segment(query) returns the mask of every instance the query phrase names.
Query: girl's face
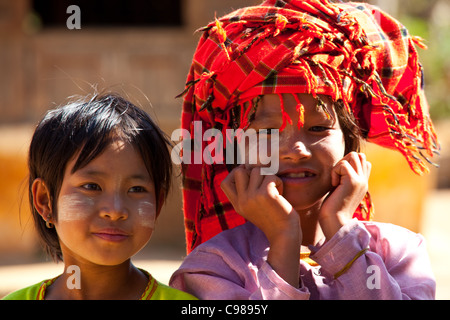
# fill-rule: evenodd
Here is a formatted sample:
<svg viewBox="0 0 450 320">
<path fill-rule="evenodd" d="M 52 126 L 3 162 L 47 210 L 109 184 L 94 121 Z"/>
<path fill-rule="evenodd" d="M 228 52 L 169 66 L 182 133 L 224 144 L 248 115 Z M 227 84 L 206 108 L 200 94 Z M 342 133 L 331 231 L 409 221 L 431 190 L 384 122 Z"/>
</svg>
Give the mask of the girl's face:
<svg viewBox="0 0 450 320">
<path fill-rule="evenodd" d="M 331 170 L 338 161 L 344 156 L 345 148 L 344 137 L 331 102 L 327 97 L 321 95 L 321 100 L 325 103 L 333 118 L 329 119 L 321 107 L 317 107 L 317 100 L 310 94 L 297 94 L 304 108 L 304 126 L 298 129 L 297 122 L 299 115 L 296 107 L 297 103 L 292 94 L 283 94 L 284 107 L 292 122 L 285 127 L 279 134 L 279 169 L 276 175 L 283 181 L 283 189 L 282 194 L 298 212 L 310 209 L 315 205 L 319 205 L 332 187 L 331 182 Z M 260 129 L 279 129 L 283 122 L 280 105 L 279 95 L 272 94 L 263 96 L 256 111 L 255 118 L 249 127 L 255 129 L 257 133 Z"/>
<path fill-rule="evenodd" d="M 116 139 L 96 158 L 84 167 L 73 173 L 71 171 L 76 161 L 77 156 L 67 164 L 59 196 L 57 200 L 57 219 L 55 227 L 59 237 L 62 252 L 66 262 L 69 256 L 75 259 L 88 261 L 100 265 L 117 265 L 124 262 L 140 250 L 149 240 L 153 232 L 157 212 L 154 185 L 139 153 L 132 145 Z"/>
</svg>

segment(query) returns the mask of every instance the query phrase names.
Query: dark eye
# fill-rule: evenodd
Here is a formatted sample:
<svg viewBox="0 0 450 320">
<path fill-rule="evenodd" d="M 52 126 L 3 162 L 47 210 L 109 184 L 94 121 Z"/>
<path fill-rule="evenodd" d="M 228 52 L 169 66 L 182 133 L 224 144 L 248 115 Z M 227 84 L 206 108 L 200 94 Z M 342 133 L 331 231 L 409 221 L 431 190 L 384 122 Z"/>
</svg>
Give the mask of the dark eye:
<svg viewBox="0 0 450 320">
<path fill-rule="evenodd" d="M 142 193 L 147 191 L 146 188 L 145 188 L 141 186 L 133 186 L 135 187 L 131 187 L 129 190 L 129 192 L 136 193 Z"/>
<path fill-rule="evenodd" d="M 329 127 L 323 126 L 313 126 L 309 128 L 309 131 L 316 132 L 322 132 L 330 129 Z"/>
<path fill-rule="evenodd" d="M 82 188 L 89 191 L 101 191 L 101 187 L 98 184 L 94 183 L 89 183 L 82 185 Z"/>
</svg>

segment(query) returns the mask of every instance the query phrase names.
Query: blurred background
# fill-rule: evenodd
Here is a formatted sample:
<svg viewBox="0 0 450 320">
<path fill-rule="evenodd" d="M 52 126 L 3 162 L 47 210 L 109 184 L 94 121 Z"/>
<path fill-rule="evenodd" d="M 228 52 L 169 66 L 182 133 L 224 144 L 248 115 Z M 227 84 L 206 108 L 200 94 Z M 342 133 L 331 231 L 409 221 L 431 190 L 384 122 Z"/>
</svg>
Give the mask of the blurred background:
<svg viewBox="0 0 450 320">
<path fill-rule="evenodd" d="M 183 89 L 193 53 L 200 35 L 194 31 L 215 18 L 237 8 L 260 3 L 255 0 L 170 0 L 158 1 L 136 0 L 0 0 L 0 299 L 5 293 L 60 274 L 64 266 L 52 262 L 43 254 L 35 233 L 28 206 L 26 157 L 28 145 L 36 123 L 48 109 L 57 107 L 72 95 L 92 93 L 93 88 L 111 90 L 119 93 L 146 110 L 168 134 L 179 127 L 182 99 L 174 99 Z M 375 220 L 393 223 L 423 234 L 426 238 L 432 264 L 437 280 L 437 299 L 450 299 L 450 152 L 450 49 L 450 0 L 372 0 L 367 2 L 377 5 L 399 19 L 414 34 L 426 39 L 427 50 L 418 50 L 425 69 L 426 92 L 442 147 L 441 156 L 435 160 L 441 167 L 422 177 L 414 176 L 401 154 L 368 144 L 364 148 L 373 166 L 369 189 L 375 204 Z M 175 187 L 157 223 L 156 230 L 148 246 L 135 257 L 136 264 L 148 269 L 158 280 L 166 283 L 185 255 L 185 242 L 179 177 L 175 177 Z M 80 29 L 69 29 L 67 23 L 73 12 L 66 9 L 75 3 L 81 10 Z"/>
</svg>

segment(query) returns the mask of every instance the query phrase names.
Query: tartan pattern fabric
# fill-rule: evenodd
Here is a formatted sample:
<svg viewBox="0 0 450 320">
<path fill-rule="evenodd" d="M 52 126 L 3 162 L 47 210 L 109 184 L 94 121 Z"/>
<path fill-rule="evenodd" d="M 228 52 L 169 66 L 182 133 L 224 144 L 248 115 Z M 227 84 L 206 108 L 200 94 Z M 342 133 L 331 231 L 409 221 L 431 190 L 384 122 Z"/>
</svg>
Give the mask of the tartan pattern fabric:
<svg viewBox="0 0 450 320">
<path fill-rule="evenodd" d="M 440 148 L 428 112 L 428 106 L 423 90 L 422 71 L 415 45 L 422 46 L 419 38 L 412 37 L 400 23 L 376 7 L 360 3 L 331 3 L 327 0 L 286 1 L 266 0 L 259 6 L 242 8 L 212 22 L 201 30 L 203 34 L 199 41 L 187 79 L 182 114 L 182 128 L 189 130 L 192 139 L 210 129 L 247 128 L 255 97 L 266 94 L 299 93 L 321 94 L 330 96 L 333 101 L 342 101 L 348 110 L 353 113 L 366 139 L 379 145 L 397 150 L 403 154 L 414 172 L 421 174 L 428 171 L 425 162 Z M 221 180 L 229 173 L 225 164 L 197 164 L 182 164 L 183 186 L 183 204 L 188 252 L 221 231 L 243 223 L 244 219 L 235 212 L 220 187 Z M 367 221 L 372 213 L 371 201 L 368 194 L 354 216 Z M 203 121 L 202 132 L 193 132 L 193 121 Z M 191 156 L 204 150 L 206 142 L 194 146 Z M 283 124 L 280 129 L 293 120 L 283 113 Z M 297 124 L 302 126 L 301 111 Z"/>
</svg>

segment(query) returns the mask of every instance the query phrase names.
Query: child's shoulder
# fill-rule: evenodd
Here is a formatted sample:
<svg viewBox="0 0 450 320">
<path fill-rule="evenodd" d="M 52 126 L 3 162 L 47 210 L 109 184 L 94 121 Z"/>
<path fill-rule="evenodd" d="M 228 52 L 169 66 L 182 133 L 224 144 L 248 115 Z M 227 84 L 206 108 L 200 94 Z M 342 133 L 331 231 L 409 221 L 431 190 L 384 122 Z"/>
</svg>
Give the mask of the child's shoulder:
<svg viewBox="0 0 450 320">
<path fill-rule="evenodd" d="M 35 284 L 18 290 L 11 293 L 2 298 L 2 300 L 37 300 L 38 293 L 41 286 L 43 282 L 42 281 L 40 282 Z"/>
</svg>

